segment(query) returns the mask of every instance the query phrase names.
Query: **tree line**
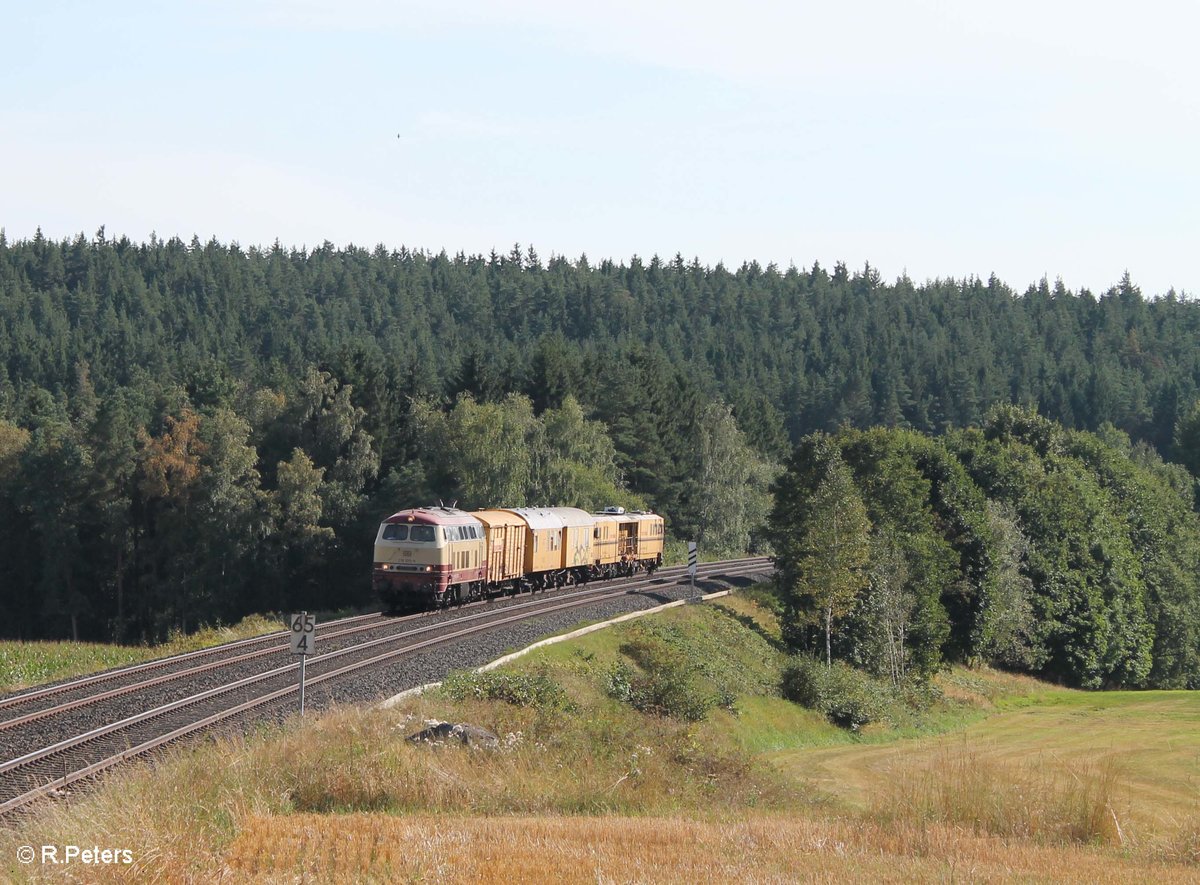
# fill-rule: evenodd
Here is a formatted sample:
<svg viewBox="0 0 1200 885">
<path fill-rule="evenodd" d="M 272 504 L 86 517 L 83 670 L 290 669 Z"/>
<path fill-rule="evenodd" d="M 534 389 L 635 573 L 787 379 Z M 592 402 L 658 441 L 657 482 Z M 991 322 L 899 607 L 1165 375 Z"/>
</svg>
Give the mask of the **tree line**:
<svg viewBox="0 0 1200 885">
<path fill-rule="evenodd" d="M 1083 687 L 1200 688 L 1200 527 L 1190 474 L 1110 425 L 1095 433 L 1071 430 L 1021 407 L 999 406 L 976 428 L 956 429 L 938 438 L 908 430 L 879 428 L 813 434 L 801 440 L 778 483 L 770 523 L 787 611 L 785 636 L 793 648 L 853 664 L 900 685 L 928 677 L 946 661 L 985 661 Z"/>
<path fill-rule="evenodd" d="M 92 238 L 0 240 L 0 617 L 11 635 L 142 639 L 255 610 L 333 607 L 367 601 L 370 540 L 380 517 L 402 506 L 442 499 L 465 506 L 555 504 L 648 506 L 666 514 L 671 537 L 697 540 L 713 554 L 762 548 L 770 485 L 797 443 L 813 432 L 874 425 L 932 435 L 979 423 L 994 403 L 1020 402 L 1072 428 L 1113 427 L 1200 472 L 1200 304 L 1174 295 L 1146 300 L 1128 278 L 1098 297 L 1041 282 L 1019 295 L 996 279 L 884 283 L 873 268 L 704 267 L 696 260 L 542 260 L 532 248 L 485 256 L 350 247 L 248 248 L 211 241 L 109 239 L 102 229 Z"/>
<path fill-rule="evenodd" d="M 711 403 L 693 417 L 669 416 L 668 421 L 703 420 L 693 436 L 702 442 L 670 466 L 687 478 L 668 487 L 672 473 L 627 479 L 610 425 L 589 417 L 573 395 L 539 413 L 521 392 L 484 402 L 464 391 L 451 403 L 427 397 L 408 397 L 383 440 L 373 434 L 353 386 L 314 366 L 280 389 L 233 384 L 217 396 L 160 378 L 98 394 L 86 364 L 79 365 L 74 384 L 63 396 L 29 385 L 18 399 L 18 415 L 0 420 L 0 620 L 9 636 L 145 640 L 254 612 L 338 608 L 369 603 L 373 538 L 381 518 L 401 507 L 442 501 L 470 508 L 561 503 L 593 510 L 612 504 L 646 508 L 672 495 L 675 523 L 717 553 L 744 551 L 769 508 L 768 486 L 777 471 L 746 440 L 727 405 Z M 652 424 L 630 427 L 632 446 Z"/>
<path fill-rule="evenodd" d="M 89 364 L 98 390 L 139 385 L 146 376 L 176 380 L 204 396 L 217 396 L 235 381 L 278 388 L 315 364 L 355 387 L 376 432 L 386 426 L 392 409 L 408 394 L 451 399 L 464 390 L 485 401 L 524 392 L 539 412 L 569 394 L 613 416 L 613 362 L 640 350 L 644 363 L 680 389 L 650 389 L 634 409 L 651 412 L 665 395 L 673 408 L 694 400 L 727 402 L 756 448 L 782 458 L 810 430 L 835 430 L 841 423 L 909 427 L 929 434 L 978 423 L 994 403 L 1021 403 L 1072 428 L 1094 430 L 1109 422 L 1169 457 L 1175 425 L 1200 391 L 1200 303 L 1169 292 L 1148 300 L 1127 276 L 1099 295 L 1043 280 L 1018 292 L 996 278 L 885 283 L 876 269 L 762 267 L 752 261 L 735 270 L 682 259 L 591 263 L 586 257 L 541 259 L 533 248 L 485 256 L 321 245 L 315 249 L 247 248 L 218 242 L 109 239 L 101 229 L 92 239 L 8 241 L 0 231 L 0 401 L 9 412 L 22 385 L 67 391 L 81 362 Z"/>
</svg>

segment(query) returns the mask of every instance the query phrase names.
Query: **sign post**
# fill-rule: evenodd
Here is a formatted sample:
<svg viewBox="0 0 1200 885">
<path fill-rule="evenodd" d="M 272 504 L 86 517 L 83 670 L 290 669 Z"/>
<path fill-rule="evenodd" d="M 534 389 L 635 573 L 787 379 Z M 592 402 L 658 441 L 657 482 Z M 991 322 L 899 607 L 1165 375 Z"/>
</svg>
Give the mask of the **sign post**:
<svg viewBox="0 0 1200 885">
<path fill-rule="evenodd" d="M 694 590 L 697 568 L 697 543 L 693 541 L 688 543 L 688 572 L 692 589 Z"/>
<path fill-rule="evenodd" d="M 305 708 L 305 665 L 307 656 L 313 653 L 315 642 L 315 617 L 310 615 L 306 611 L 291 615 L 289 619 L 290 635 L 290 650 L 293 655 L 300 655 L 299 682 L 300 712 L 303 716 Z"/>
</svg>

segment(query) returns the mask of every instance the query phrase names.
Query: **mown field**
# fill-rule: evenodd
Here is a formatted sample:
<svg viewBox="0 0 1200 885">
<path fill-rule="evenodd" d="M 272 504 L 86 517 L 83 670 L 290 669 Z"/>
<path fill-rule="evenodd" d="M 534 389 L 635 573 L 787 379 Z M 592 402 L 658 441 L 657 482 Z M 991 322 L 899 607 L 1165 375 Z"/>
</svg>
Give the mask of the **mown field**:
<svg viewBox="0 0 1200 885">
<path fill-rule="evenodd" d="M 1069 803 L 1082 801 L 1098 816 L 1089 835 L 1120 845 L 1174 847 L 1183 853 L 1200 851 L 1200 844 L 1186 845 L 1200 836 L 1200 695 L 1194 692 L 1140 692 L 1084 693 L 1055 691 L 1044 693 L 1027 706 L 1001 711 L 952 734 L 932 740 L 773 754 L 773 760 L 784 771 L 852 807 L 893 816 L 965 825 L 984 832 L 1012 833 L 1052 831 L 1073 818 Z"/>
<path fill-rule="evenodd" d="M 165 763 L 114 775 L 102 789 L 47 810 L 0 833 L 0 867 L 14 881 L 312 882 L 409 881 L 967 881 L 1188 882 L 1200 880 L 1200 826 L 1194 816 L 1200 785 L 1200 693 L 1076 693 L 988 670 L 944 673 L 932 701 L 853 734 L 778 696 L 783 656 L 770 612 L 741 596 L 719 606 L 688 606 L 541 650 L 489 676 L 456 676 L 444 689 L 385 711 L 350 709 L 174 753 Z M 131 848 L 136 862 L 128 867 L 49 869 L 12 862 L 18 845 L 93 844 Z M 414 745 L 403 739 L 431 718 L 477 723 L 500 736 L 496 750 Z"/>
</svg>

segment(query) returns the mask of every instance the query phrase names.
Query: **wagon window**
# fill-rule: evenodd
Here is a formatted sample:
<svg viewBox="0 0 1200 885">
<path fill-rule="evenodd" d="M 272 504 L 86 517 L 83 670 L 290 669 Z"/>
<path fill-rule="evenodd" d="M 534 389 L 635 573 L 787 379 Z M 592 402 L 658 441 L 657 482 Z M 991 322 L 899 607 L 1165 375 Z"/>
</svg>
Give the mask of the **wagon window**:
<svg viewBox="0 0 1200 885">
<path fill-rule="evenodd" d="M 404 524 L 390 524 L 385 527 L 382 537 L 384 540 L 397 541 L 408 540 L 408 526 Z"/>
<path fill-rule="evenodd" d="M 431 542 L 435 540 L 435 530 L 433 526 L 415 525 L 411 527 L 410 536 L 410 540 L 421 542 Z"/>
</svg>

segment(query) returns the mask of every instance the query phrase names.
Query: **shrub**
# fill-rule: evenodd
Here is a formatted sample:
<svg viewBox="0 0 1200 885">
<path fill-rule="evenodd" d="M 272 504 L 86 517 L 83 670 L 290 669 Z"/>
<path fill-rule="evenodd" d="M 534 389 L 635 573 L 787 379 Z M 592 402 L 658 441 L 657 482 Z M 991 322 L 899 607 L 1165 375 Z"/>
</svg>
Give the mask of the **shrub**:
<svg viewBox="0 0 1200 885">
<path fill-rule="evenodd" d="M 637 665 L 637 670 L 623 663 L 617 664 L 608 677 L 608 694 L 628 703 L 640 712 L 690 721 L 702 721 L 718 699 L 700 685 L 700 663 L 689 655 L 679 635 L 660 636 L 639 630 L 632 639 L 621 646 L 620 651 Z"/>
<path fill-rule="evenodd" d="M 718 699 L 702 690 L 688 671 L 680 667 L 653 668 L 641 674 L 620 662 L 610 671 L 607 682 L 607 689 L 610 696 L 627 703 L 640 712 L 690 721 L 699 721 L 705 718 L 709 710 L 717 704 Z"/>
<path fill-rule="evenodd" d="M 443 683 L 441 689 L 446 696 L 454 700 L 499 700 L 518 706 L 530 707 L 547 712 L 571 712 L 575 706 L 563 687 L 547 674 L 542 672 L 532 674 L 464 671 L 450 674 Z"/>
<path fill-rule="evenodd" d="M 854 730 L 883 718 L 887 705 L 887 691 L 882 685 L 868 675 L 841 662 L 835 662 L 830 666 L 809 657 L 797 657 L 784 671 L 781 684 L 781 691 L 785 698 L 820 712 L 836 725 Z"/>
</svg>

